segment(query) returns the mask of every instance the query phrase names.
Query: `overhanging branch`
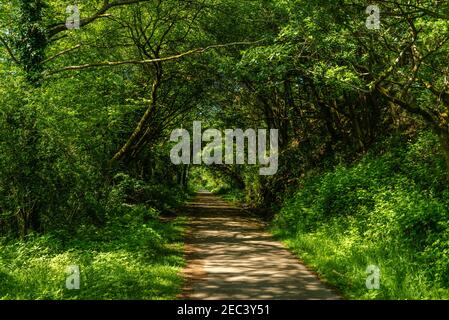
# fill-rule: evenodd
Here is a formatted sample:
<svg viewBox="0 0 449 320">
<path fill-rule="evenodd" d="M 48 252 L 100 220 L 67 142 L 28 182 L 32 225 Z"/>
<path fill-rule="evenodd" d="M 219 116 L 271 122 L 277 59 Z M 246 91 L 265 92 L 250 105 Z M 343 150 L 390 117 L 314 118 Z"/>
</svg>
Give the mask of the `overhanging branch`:
<svg viewBox="0 0 449 320">
<path fill-rule="evenodd" d="M 410 104 L 406 102 L 391 95 L 390 94 L 387 89 L 386 89 L 379 84 L 376 85 L 376 90 L 391 102 L 397 105 L 407 111 L 413 114 L 420 116 L 429 124 L 434 127 L 437 122 L 433 115 L 426 110 L 413 106 Z M 435 117 L 437 116 L 436 114 Z"/>
<path fill-rule="evenodd" d="M 46 63 L 55 59 L 60 56 L 75 50 L 81 47 L 82 45 L 83 44 L 79 44 L 73 47 L 62 51 L 56 54 L 51 57 L 48 58 L 43 61 L 42 60 L 42 64 Z"/>
<path fill-rule="evenodd" d="M 102 7 L 93 15 L 80 21 L 80 27 L 85 26 L 91 23 L 100 18 L 105 17 L 105 13 L 112 8 L 115 7 L 134 4 L 142 2 L 147 2 L 152 0 L 118 0 L 111 2 L 105 0 Z M 50 39 L 57 34 L 63 31 L 67 30 L 66 24 L 61 22 L 55 25 L 49 26 L 47 32 L 49 40 Z"/>
<path fill-rule="evenodd" d="M 106 67 L 111 67 L 130 64 L 135 65 L 143 65 L 158 62 L 165 62 L 179 59 L 190 55 L 202 53 L 209 50 L 233 46 L 242 45 L 249 45 L 258 43 L 262 41 L 262 40 L 254 42 L 236 42 L 225 44 L 212 45 L 202 48 L 198 48 L 179 54 L 171 56 L 159 58 L 151 59 L 138 60 L 110 61 L 100 62 L 85 64 L 74 66 L 70 66 L 64 67 L 60 69 L 49 71 L 43 73 L 44 77 L 48 77 L 55 74 L 66 71 L 75 71 L 95 68 Z"/>
</svg>

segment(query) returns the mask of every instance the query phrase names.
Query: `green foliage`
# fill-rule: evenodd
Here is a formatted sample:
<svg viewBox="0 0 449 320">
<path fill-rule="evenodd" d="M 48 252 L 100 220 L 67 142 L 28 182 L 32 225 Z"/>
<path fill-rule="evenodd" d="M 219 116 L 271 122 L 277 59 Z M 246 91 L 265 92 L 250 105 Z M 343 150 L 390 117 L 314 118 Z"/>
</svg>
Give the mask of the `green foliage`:
<svg viewBox="0 0 449 320">
<path fill-rule="evenodd" d="M 189 191 L 206 189 L 255 206 L 276 208 L 285 203 L 274 224 L 302 256 L 351 297 L 364 298 L 446 297 L 449 242 L 447 234 L 449 147 L 447 61 L 449 46 L 448 4 L 443 1 L 380 1 L 382 26 L 379 31 L 365 28 L 367 1 L 275 0 L 246 1 L 230 0 L 182 1 L 118 1 L 86 0 L 78 4 L 85 23 L 80 30 L 65 30 L 67 0 L 13 0 L 0 2 L 0 235 L 10 239 L 3 243 L 0 264 L 0 298 L 174 297 L 177 278 L 173 269 L 162 262 L 175 230 L 157 220 L 183 201 Z M 261 177 L 256 166 L 175 166 L 170 163 L 168 138 L 173 128 L 190 128 L 193 120 L 202 120 L 205 128 L 273 128 L 279 130 L 279 170 L 274 177 Z M 69 293 L 60 288 L 65 264 L 74 261 L 82 266 L 84 281 L 92 289 Z M 366 263 L 377 263 L 383 270 L 383 290 L 367 292 L 361 281 Z M 158 285 L 157 272 L 165 276 Z M 417 140 L 407 141 L 418 132 Z"/>
<path fill-rule="evenodd" d="M 350 166 L 338 166 L 333 170 L 314 175 L 306 179 L 294 196 L 286 200 L 282 209 L 273 222 L 274 232 L 286 241 L 302 258 L 341 290 L 348 298 L 409 299 L 434 298 L 445 298 L 449 297 L 447 268 L 449 259 L 447 255 L 447 214 L 449 210 L 448 189 L 444 186 L 444 166 L 442 156 L 439 152 L 430 154 L 420 152 L 424 145 L 431 149 L 438 145 L 431 133 L 423 133 L 415 141 L 404 143 L 394 137 L 385 143 L 378 145 L 358 163 Z M 381 267 L 381 290 L 368 291 L 365 286 L 365 270 L 370 263 Z M 431 186 L 428 181 L 435 181 Z"/>
<path fill-rule="evenodd" d="M 75 227 L 81 219 L 86 219 L 94 223 L 100 223 L 104 214 L 100 203 L 102 193 L 106 187 L 104 176 L 105 156 L 99 157 L 97 148 L 102 142 L 101 131 L 92 131 L 102 120 L 96 115 L 84 113 L 76 108 L 68 108 L 74 102 L 71 96 L 55 95 L 61 82 L 45 89 L 32 87 L 10 77 L 3 80 L 9 83 L 9 89 L 0 96 L 2 107 L 0 132 L 2 136 L 0 167 L 1 172 L 0 179 L 0 207 L 4 216 L 9 217 L 0 222 L 0 226 L 4 232 L 11 231 L 23 236 L 30 230 L 43 232 L 56 228 Z M 93 107 L 95 93 L 91 91 L 90 102 Z M 66 90 L 67 94 L 73 88 L 69 86 Z M 101 108 L 97 103 L 97 110 Z"/>
<path fill-rule="evenodd" d="M 0 299 L 174 299 L 180 292 L 182 281 L 179 275 L 180 269 L 184 265 L 183 255 L 182 236 L 184 220 L 180 218 L 169 222 L 158 221 L 156 210 L 139 206 L 131 206 L 122 216 L 109 220 L 105 228 L 98 228 L 87 224 L 80 227 L 76 235 L 68 240 L 63 240 L 59 236 L 48 234 L 43 236 L 29 235 L 25 241 L 9 241 L 3 240 L 0 244 Z M 70 290 L 66 289 L 67 267 L 78 264 L 80 271 L 80 290 Z"/>
<path fill-rule="evenodd" d="M 18 5 L 19 9 L 18 11 L 19 22 L 17 25 L 17 29 L 13 31 L 13 36 L 15 36 L 14 42 L 19 61 L 27 75 L 27 79 L 33 83 L 37 83 L 40 79 L 40 73 L 43 69 L 41 62 L 44 60 L 47 41 L 46 31 L 43 25 L 43 12 L 47 5 L 43 0 L 20 0 Z"/>
<path fill-rule="evenodd" d="M 108 199 L 108 208 L 109 206 L 112 212 L 114 209 L 124 205 L 142 204 L 156 208 L 162 211 L 167 208 L 171 207 L 175 207 L 181 204 L 185 199 L 184 190 L 179 186 L 170 186 L 167 182 L 166 184 L 150 183 L 132 177 L 124 173 L 119 173 L 114 178 L 114 186 L 111 188 Z"/>
</svg>

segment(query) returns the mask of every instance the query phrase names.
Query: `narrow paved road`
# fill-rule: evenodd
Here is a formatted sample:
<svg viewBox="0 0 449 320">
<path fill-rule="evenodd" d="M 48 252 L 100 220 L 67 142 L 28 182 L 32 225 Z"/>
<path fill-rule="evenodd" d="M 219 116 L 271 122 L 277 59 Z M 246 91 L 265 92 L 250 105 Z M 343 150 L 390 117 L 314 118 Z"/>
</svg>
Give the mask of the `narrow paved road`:
<svg viewBox="0 0 449 320">
<path fill-rule="evenodd" d="M 248 216 L 244 211 L 224 201 L 210 193 L 200 193 L 186 208 L 186 213 L 189 218 L 189 233 L 186 246 L 187 252 L 187 266 L 183 272 L 187 280 L 182 297 L 188 299 L 339 299 L 339 296 L 327 287 L 312 273 L 305 268 L 280 242 L 276 241 L 264 229 L 264 225 L 256 219 Z"/>
</svg>

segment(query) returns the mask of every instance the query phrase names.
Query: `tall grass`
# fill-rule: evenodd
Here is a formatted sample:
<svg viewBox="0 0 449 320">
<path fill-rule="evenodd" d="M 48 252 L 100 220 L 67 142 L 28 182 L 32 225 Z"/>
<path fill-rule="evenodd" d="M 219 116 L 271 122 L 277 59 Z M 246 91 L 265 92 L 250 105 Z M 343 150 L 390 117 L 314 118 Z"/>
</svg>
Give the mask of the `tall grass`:
<svg viewBox="0 0 449 320">
<path fill-rule="evenodd" d="M 0 299 L 174 299 L 181 289 L 182 283 L 180 271 L 184 263 L 182 237 L 184 220 L 180 218 L 169 222 L 160 221 L 154 211 L 143 206 L 134 206 L 123 216 L 114 218 L 103 228 L 88 226 L 79 229 L 76 235 L 68 237 L 49 234 L 42 236 L 30 235 L 26 240 L 16 241 L 2 239 L 0 243 Z M 66 286 L 66 279 L 70 275 L 68 267 L 73 265 L 80 266 L 80 290 L 69 290 Z"/>
</svg>

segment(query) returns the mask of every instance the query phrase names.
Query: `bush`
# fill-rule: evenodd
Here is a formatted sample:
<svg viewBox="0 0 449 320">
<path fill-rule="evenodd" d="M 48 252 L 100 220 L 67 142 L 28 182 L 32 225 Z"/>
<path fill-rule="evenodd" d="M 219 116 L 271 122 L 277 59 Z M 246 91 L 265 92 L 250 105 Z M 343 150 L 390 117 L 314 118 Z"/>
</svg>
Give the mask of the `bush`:
<svg viewBox="0 0 449 320">
<path fill-rule="evenodd" d="M 444 164 L 433 135 L 425 132 L 414 141 L 400 143 L 395 137 L 386 143 L 394 145 L 380 155 L 378 151 L 384 146 L 377 146 L 359 162 L 350 166 L 341 165 L 330 171 L 307 178 L 294 196 L 286 200 L 280 212 L 272 223 L 275 233 L 286 240 L 303 258 L 337 285 L 347 296 L 355 298 L 427 298 L 449 297 L 448 283 L 449 251 L 447 215 L 449 211 L 449 201 L 447 184 L 444 180 Z M 364 288 L 364 271 L 368 264 L 376 264 L 381 267 L 383 276 L 383 287 L 373 295 Z M 421 150 L 425 145 L 435 152 L 431 156 Z"/>
</svg>

